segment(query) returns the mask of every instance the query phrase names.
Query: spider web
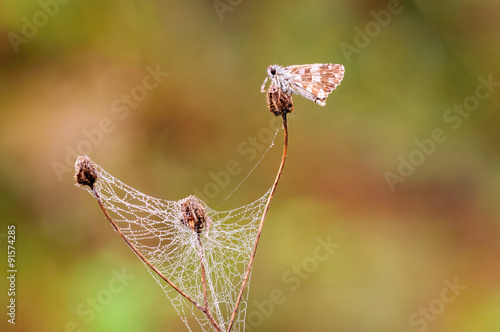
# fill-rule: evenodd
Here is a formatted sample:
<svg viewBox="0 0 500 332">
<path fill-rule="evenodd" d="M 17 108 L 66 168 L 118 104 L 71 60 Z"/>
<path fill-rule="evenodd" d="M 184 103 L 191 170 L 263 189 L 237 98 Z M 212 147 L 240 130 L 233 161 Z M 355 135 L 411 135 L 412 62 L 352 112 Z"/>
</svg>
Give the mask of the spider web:
<svg viewBox="0 0 500 332">
<path fill-rule="evenodd" d="M 95 164 L 98 176 L 94 188 L 111 216 L 123 233 L 139 251 L 165 276 L 182 291 L 199 304 L 204 304 L 204 298 L 199 250 L 199 239 L 203 253 L 203 263 L 205 267 L 208 308 L 221 330 L 227 330 L 250 258 L 263 212 L 271 191 L 271 188 L 260 198 L 249 204 L 232 210 L 219 212 L 211 209 L 203 202 L 199 200 L 212 222 L 207 233 L 204 229 L 198 234 L 180 221 L 181 201 L 170 201 L 151 197 L 125 184 L 112 176 Z M 168 284 L 145 264 L 149 271 L 171 301 L 177 312 L 190 331 L 195 320 L 202 331 L 214 330 L 208 318 L 188 300 Z M 244 331 L 250 281 L 248 279 L 231 331 Z M 87 186 L 83 186 L 93 195 L 92 190 Z"/>
</svg>

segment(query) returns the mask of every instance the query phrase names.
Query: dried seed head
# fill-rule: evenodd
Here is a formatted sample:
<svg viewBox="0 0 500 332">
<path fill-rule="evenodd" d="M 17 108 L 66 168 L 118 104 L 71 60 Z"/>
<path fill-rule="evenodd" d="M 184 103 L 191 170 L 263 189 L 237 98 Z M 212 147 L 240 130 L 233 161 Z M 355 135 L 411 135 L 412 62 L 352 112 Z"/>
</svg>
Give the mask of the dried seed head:
<svg viewBox="0 0 500 332">
<path fill-rule="evenodd" d="M 276 116 L 283 116 L 289 113 L 293 110 L 292 96 L 283 91 L 283 90 L 274 84 L 270 84 L 269 88 L 266 95 L 267 97 L 267 102 L 270 112 Z"/>
<path fill-rule="evenodd" d="M 95 165 L 89 157 L 85 155 L 86 156 L 79 156 L 75 163 L 75 178 L 76 182 L 80 185 L 86 185 L 92 188 L 98 177 L 97 172 Z"/>
<path fill-rule="evenodd" d="M 196 196 L 191 195 L 184 199 L 180 200 L 180 209 L 179 216 L 181 223 L 187 226 L 191 229 L 196 233 L 199 234 L 204 227 L 207 227 L 207 233 L 211 223 L 211 218 L 207 215 L 203 206 Z"/>
</svg>

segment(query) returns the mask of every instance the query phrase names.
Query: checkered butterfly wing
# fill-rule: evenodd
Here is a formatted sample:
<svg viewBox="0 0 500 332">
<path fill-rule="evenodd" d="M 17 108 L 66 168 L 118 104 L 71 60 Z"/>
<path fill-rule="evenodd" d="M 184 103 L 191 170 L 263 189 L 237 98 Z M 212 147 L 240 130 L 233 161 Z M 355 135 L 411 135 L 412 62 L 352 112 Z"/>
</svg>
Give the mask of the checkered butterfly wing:
<svg viewBox="0 0 500 332">
<path fill-rule="evenodd" d="M 340 84 L 343 78 L 345 70 L 343 65 L 337 64 L 310 64 L 308 65 L 296 65 L 288 66 L 284 69 L 289 73 L 291 83 L 290 84 L 291 89 L 298 94 L 317 103 L 322 106 L 326 106 L 326 99 L 331 92 Z"/>
</svg>

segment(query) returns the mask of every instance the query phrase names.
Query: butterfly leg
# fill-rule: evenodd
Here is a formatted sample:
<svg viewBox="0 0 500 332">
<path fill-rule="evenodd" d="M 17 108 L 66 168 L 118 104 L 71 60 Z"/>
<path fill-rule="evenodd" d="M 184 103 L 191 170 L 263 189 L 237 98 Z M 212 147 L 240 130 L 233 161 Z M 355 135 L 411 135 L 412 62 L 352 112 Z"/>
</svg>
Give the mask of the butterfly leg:
<svg viewBox="0 0 500 332">
<path fill-rule="evenodd" d="M 265 87 L 266 82 L 267 84 L 268 78 L 269 77 L 266 77 L 262 85 L 261 86 L 261 93 L 265 93 L 266 92 Z"/>
</svg>

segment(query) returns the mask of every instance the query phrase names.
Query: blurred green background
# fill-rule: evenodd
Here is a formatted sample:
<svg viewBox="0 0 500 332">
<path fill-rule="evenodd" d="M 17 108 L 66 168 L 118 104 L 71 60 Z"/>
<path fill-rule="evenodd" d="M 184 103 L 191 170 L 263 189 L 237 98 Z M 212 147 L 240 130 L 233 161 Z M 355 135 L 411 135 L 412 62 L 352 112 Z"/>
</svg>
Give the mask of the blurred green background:
<svg viewBox="0 0 500 332">
<path fill-rule="evenodd" d="M 16 225 L 17 303 L 16 326 L 7 323 L 6 308 L 8 299 L 6 277 L 1 280 L 2 331 L 160 331 L 186 331 L 171 304 L 138 259 L 110 227 L 93 198 L 73 185 L 74 151 L 86 154 L 118 179 L 149 195 L 174 200 L 204 189 L 234 159 L 242 171 L 211 193 L 207 203 L 214 208 L 245 178 L 269 143 L 265 133 L 276 126 L 259 90 L 269 64 L 342 63 L 346 69 L 345 78 L 323 108 L 296 95 L 295 114 L 290 117 L 289 158 L 268 215 L 254 265 L 248 309 L 254 321 L 247 323 L 248 331 L 334 331 L 343 332 L 500 331 L 500 234 L 499 83 L 485 87 L 482 81 L 500 82 L 500 9 L 499 1 L 245 1 L 5 1 L 0 3 L 0 143 L 1 265 L 6 272 L 7 225 Z M 281 132 L 271 152 L 236 192 L 218 209 L 229 209 L 252 201 L 269 189 L 280 161 Z M 340 244 L 325 260 L 310 263 L 320 238 Z M 128 277 L 119 291 L 106 297 L 110 281 L 125 270 Z M 155 69 L 163 73 L 154 89 L 141 89 L 148 74 Z M 262 311 L 274 289 L 281 291 L 286 299 Z M 98 296 L 106 300 L 90 310 L 89 300 Z M 439 142 L 429 143 L 438 127 Z M 135 97 L 128 105 L 123 98 L 134 93 Z M 309 273 L 294 273 L 299 265 Z M 299 284 L 286 281 L 293 274 Z"/>
</svg>

